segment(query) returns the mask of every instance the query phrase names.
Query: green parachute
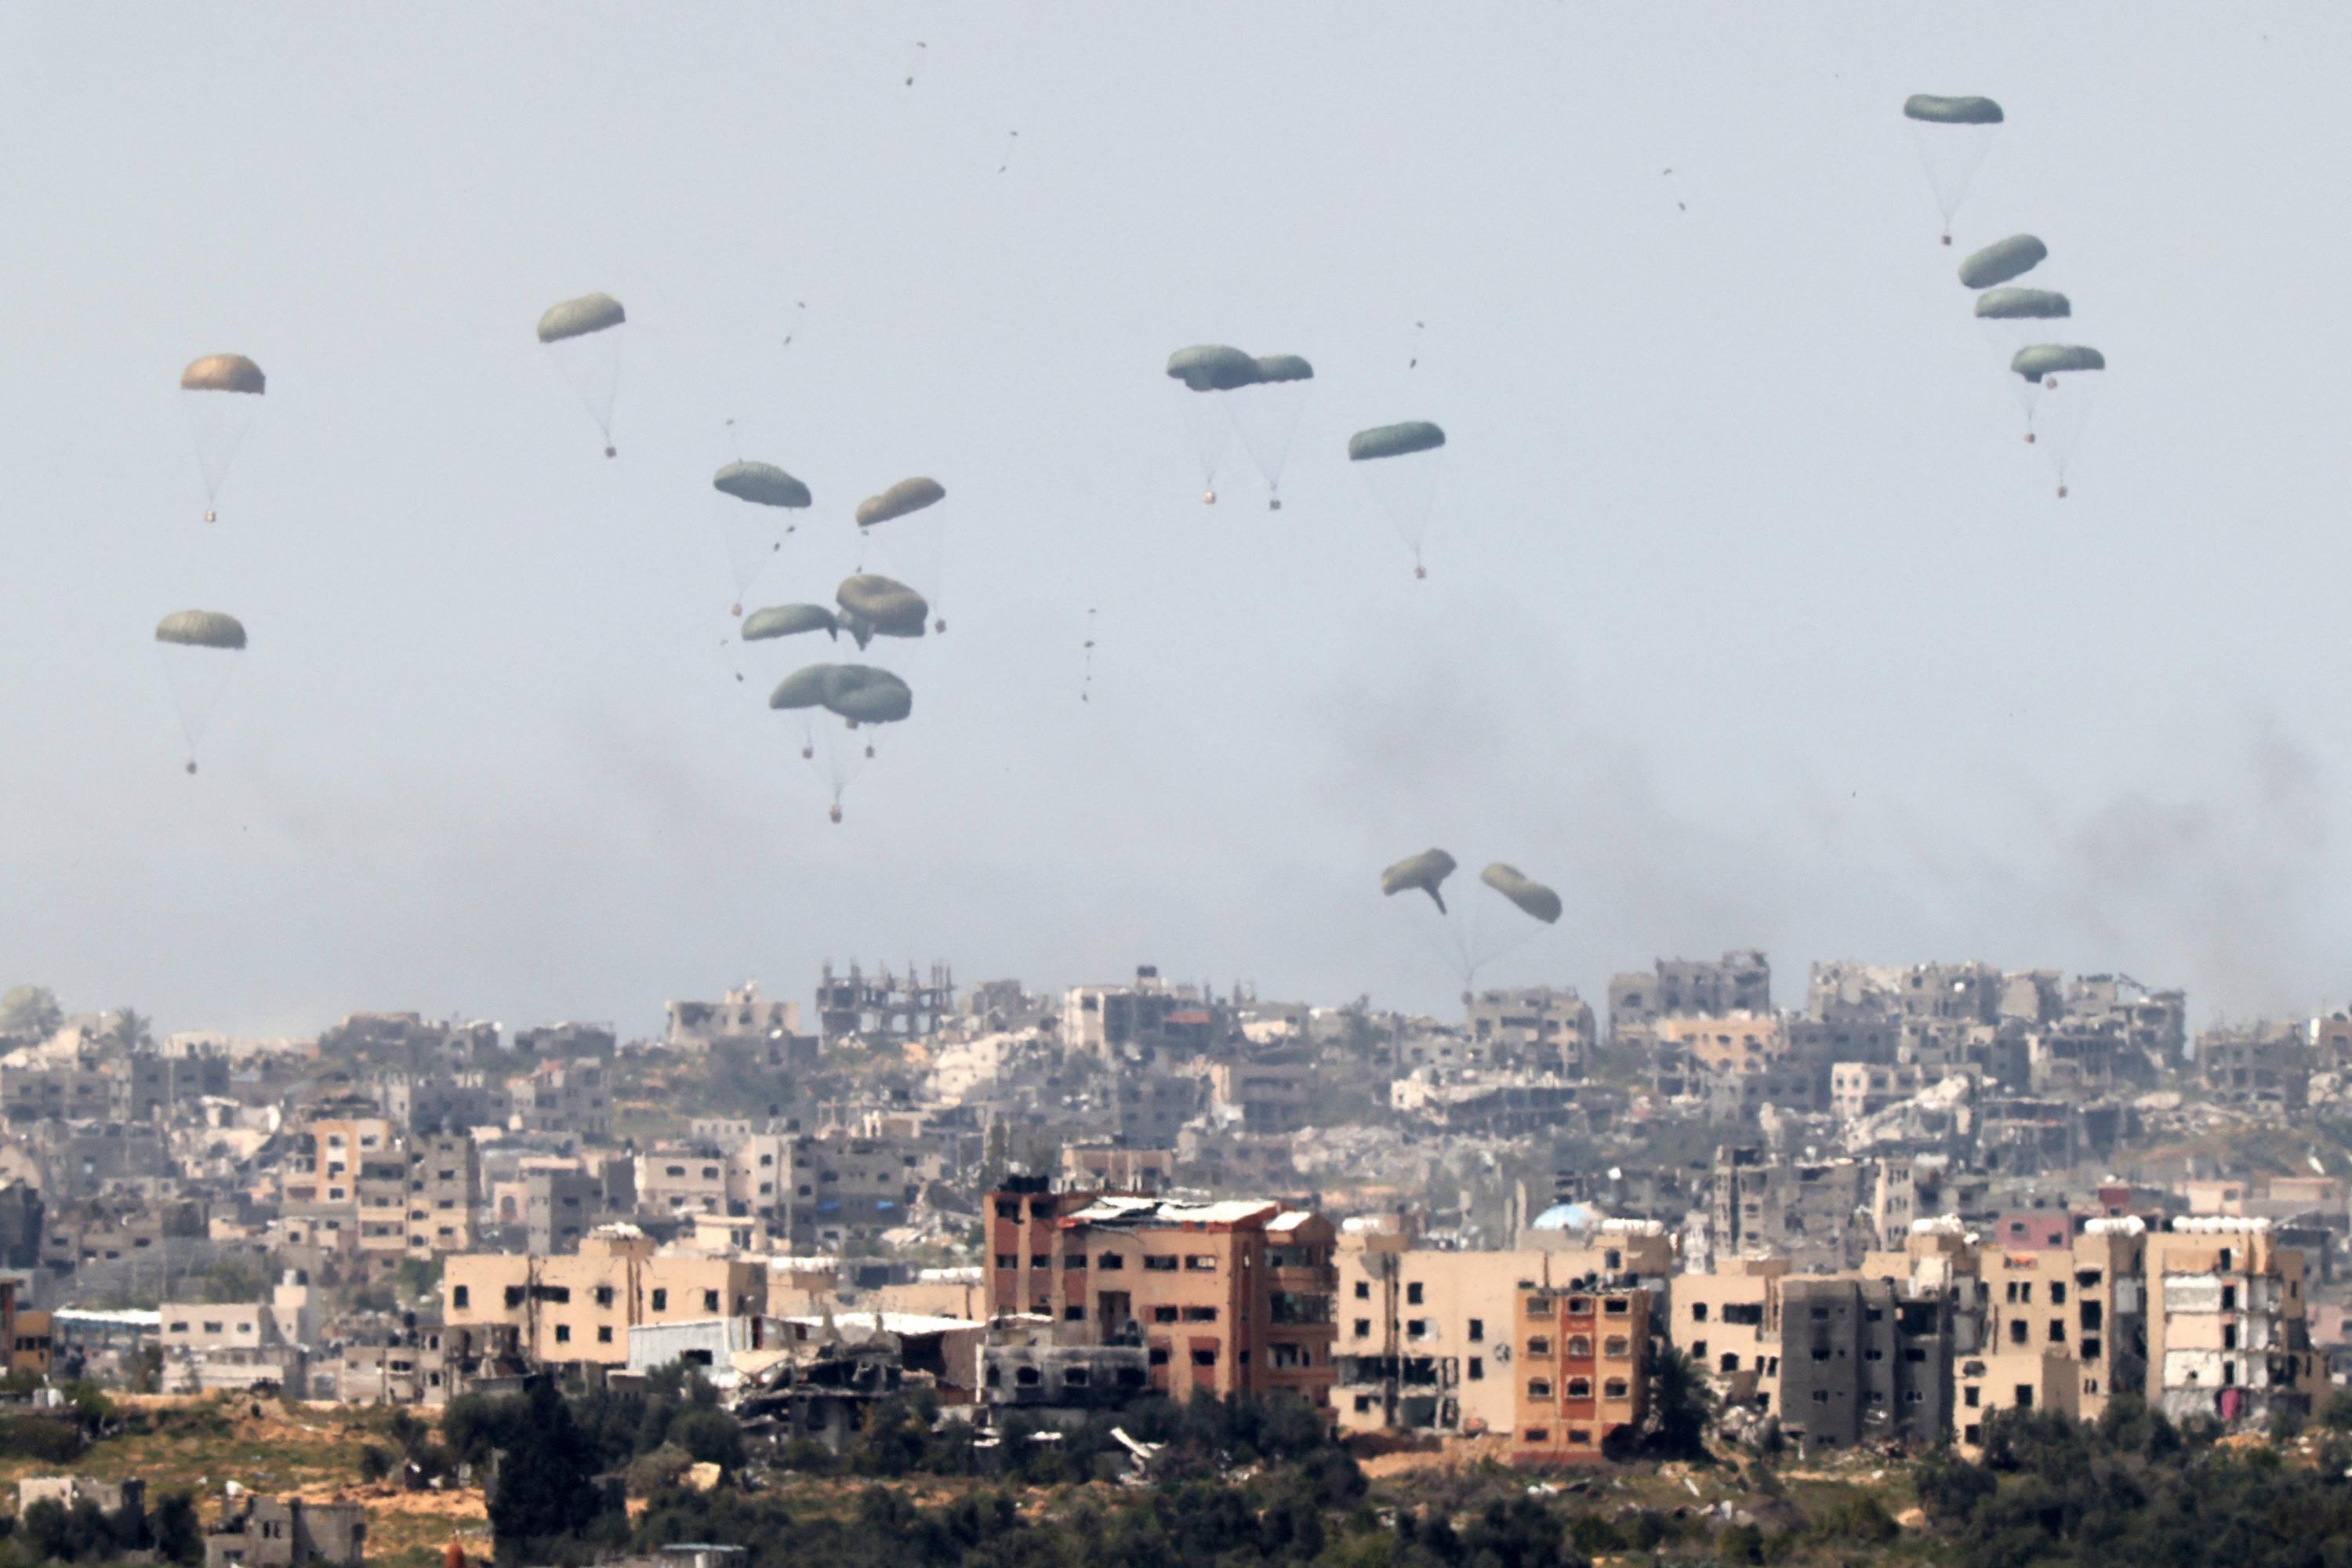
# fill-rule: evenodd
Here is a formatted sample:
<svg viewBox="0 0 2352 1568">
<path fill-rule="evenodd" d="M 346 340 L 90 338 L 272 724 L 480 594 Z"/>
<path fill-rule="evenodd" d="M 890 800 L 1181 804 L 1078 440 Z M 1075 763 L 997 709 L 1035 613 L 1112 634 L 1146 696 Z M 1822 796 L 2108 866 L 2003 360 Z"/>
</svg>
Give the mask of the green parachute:
<svg viewBox="0 0 2352 1568">
<path fill-rule="evenodd" d="M 719 468 L 711 480 L 714 490 L 750 505 L 751 510 L 722 506 L 713 517 L 728 561 L 734 592 L 730 614 L 740 616 L 743 602 L 769 563 L 782 552 L 783 536 L 793 531 L 795 525 L 782 521 L 778 513 L 810 508 L 812 494 L 805 484 L 772 462 L 737 460 Z"/>
<path fill-rule="evenodd" d="M 2033 437 L 2051 460 L 2056 480 L 2056 495 L 2062 500 L 2069 494 L 2068 471 L 2093 410 L 2104 374 L 2107 363 L 2101 351 L 2089 346 L 2043 343 L 2021 348 L 2011 361 L 2011 369 L 2027 391 Z"/>
<path fill-rule="evenodd" d="M 813 499 L 806 485 L 776 465 L 761 461 L 735 461 L 723 466 L 713 475 L 713 489 L 741 500 L 766 507 L 798 510 L 811 507 Z"/>
<path fill-rule="evenodd" d="M 914 580 L 933 608 L 942 608 L 947 571 L 947 527 L 943 513 L 929 510 L 946 497 L 945 488 L 933 479 L 919 476 L 902 479 L 860 503 L 855 515 L 860 532 L 860 571 L 865 567 L 865 554 L 870 551 L 889 570 Z M 933 624 L 932 630 L 943 634 L 948 628 L 943 614 Z"/>
<path fill-rule="evenodd" d="M 744 616 L 740 635 L 744 642 L 768 640 L 823 630 L 831 638 L 837 637 L 838 625 L 835 613 L 824 606 L 808 603 L 760 608 Z"/>
<path fill-rule="evenodd" d="M 1204 504 L 1215 504 L 1215 475 L 1230 433 L 1238 433 L 1249 456 L 1268 488 L 1268 510 L 1281 510 L 1280 481 L 1313 368 L 1307 359 L 1292 353 L 1256 356 L 1227 344 L 1200 344 L 1178 350 L 1169 357 L 1165 374 L 1194 393 L 1219 393 L 1213 408 L 1208 400 L 1185 399 L 1184 407 L 1202 470 Z"/>
<path fill-rule="evenodd" d="M 1429 516 L 1433 504 L 1440 465 L 1433 457 L 1416 461 L 1399 461 L 1440 450 L 1447 444 L 1445 433 L 1438 425 L 1426 421 L 1409 421 L 1360 430 L 1348 440 L 1348 457 L 1359 468 L 1399 536 L 1413 556 L 1416 579 L 1427 576 L 1422 557 Z"/>
<path fill-rule="evenodd" d="M 1967 257 L 1958 268 L 1958 279 L 1969 289 L 1983 289 L 2007 282 L 2032 269 L 2047 258 L 2048 250 L 2042 241 L 2030 234 L 2017 234 L 1989 245 Z"/>
<path fill-rule="evenodd" d="M 904 680 L 889 671 L 868 666 L 828 663 L 808 666 L 785 677 L 769 696 L 771 709 L 800 712 L 803 737 L 803 758 L 811 762 L 829 787 L 832 798 L 829 816 L 835 824 L 843 820 L 841 796 L 876 752 L 870 738 L 860 747 L 846 735 L 860 725 L 876 726 L 902 721 L 911 714 L 912 691 Z M 812 716 L 820 709 L 845 721 L 845 729 L 816 722 Z"/>
<path fill-rule="evenodd" d="M 1547 924 L 1556 923 L 1563 910 L 1562 901 L 1555 890 L 1527 877 L 1517 868 L 1506 863 L 1496 862 L 1487 866 L 1481 873 L 1481 880 L 1499 893 L 1529 916 Z"/>
<path fill-rule="evenodd" d="M 899 518 L 934 505 L 945 497 L 945 489 L 935 480 L 926 477 L 915 477 L 900 480 L 860 503 L 856 511 L 856 521 L 859 527 L 866 528 Z"/>
<path fill-rule="evenodd" d="M 206 492 L 205 522 L 216 521 L 216 501 L 228 468 L 251 426 L 266 387 L 266 375 L 255 361 L 240 353 L 222 353 L 201 356 L 184 367 L 178 384 L 184 393 L 205 395 L 184 399 Z"/>
<path fill-rule="evenodd" d="M 1981 320 L 2037 321 L 2071 317 L 2071 302 L 2064 293 L 2048 289 L 2003 286 L 1990 289 L 1977 297 L 1973 314 Z"/>
<path fill-rule="evenodd" d="M 1456 869 L 1456 863 L 1452 856 L 1441 848 L 1433 847 L 1401 860 L 1386 868 L 1381 874 L 1381 888 L 1383 895 L 1391 897 L 1408 889 L 1418 889 L 1427 893 L 1441 913 L 1447 911 L 1441 889 L 1443 882 Z"/>
<path fill-rule="evenodd" d="M 592 293 L 554 304 L 543 312 L 537 324 L 537 334 L 604 437 L 606 458 L 617 456 L 611 435 L 618 377 L 620 335 L 613 331 L 626 322 L 622 303 L 607 293 Z"/>
<path fill-rule="evenodd" d="M 929 606 L 923 596 L 909 586 L 877 574 L 858 574 L 844 580 L 836 590 L 836 601 L 841 610 L 840 622 L 863 649 L 875 636 L 912 638 L 923 637 Z"/>
<path fill-rule="evenodd" d="M 247 647 L 246 628 L 234 616 L 192 608 L 167 615 L 155 626 L 154 641 L 175 651 L 164 657 L 165 673 L 188 751 L 185 771 L 192 775 L 199 770 L 195 752 L 237 661 L 218 658 L 220 652 L 240 652 Z"/>
<path fill-rule="evenodd" d="M 1942 223 L 1941 244 L 1951 245 L 1950 223 L 2005 116 L 1999 103 L 1986 97 L 1916 94 L 1906 100 L 1903 111 L 1914 132 L 1914 142 L 1940 213 Z"/>
</svg>

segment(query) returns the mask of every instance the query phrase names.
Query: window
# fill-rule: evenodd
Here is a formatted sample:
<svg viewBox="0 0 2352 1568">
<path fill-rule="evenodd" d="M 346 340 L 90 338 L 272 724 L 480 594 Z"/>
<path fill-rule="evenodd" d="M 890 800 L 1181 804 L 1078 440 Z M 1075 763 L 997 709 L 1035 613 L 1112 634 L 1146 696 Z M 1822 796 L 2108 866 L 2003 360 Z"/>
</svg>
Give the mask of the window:
<svg viewBox="0 0 2352 1568">
<path fill-rule="evenodd" d="M 1013 1269 L 1018 1267 L 1019 1259 L 1017 1255 L 1008 1255 L 1001 1254 L 996 1256 L 996 1267 L 1001 1269 Z"/>
<path fill-rule="evenodd" d="M 1192 1364 L 1197 1367 L 1215 1367 L 1218 1353 L 1213 1347 L 1194 1348 L 1191 1353 Z"/>
<path fill-rule="evenodd" d="M 1063 1381 L 1066 1387 L 1085 1387 L 1089 1385 L 1090 1380 L 1088 1369 L 1083 1366 L 1073 1366 L 1066 1369 L 1064 1373 Z"/>
<path fill-rule="evenodd" d="M 460 1284 L 453 1288 L 451 1300 L 453 1307 L 458 1309 L 467 1309 L 469 1305 L 470 1294 L 469 1286 Z"/>
<path fill-rule="evenodd" d="M 1408 1304 L 1419 1305 L 1423 1303 L 1423 1285 L 1418 1281 L 1408 1282 L 1406 1289 Z"/>
<path fill-rule="evenodd" d="M 2237 1307 L 2237 1290 L 2235 1285 L 2225 1285 L 2221 1290 L 2221 1310 L 2226 1312 L 2235 1310 Z"/>
<path fill-rule="evenodd" d="M 1178 1267 L 1178 1259 L 1172 1256 L 1147 1256 L 1144 1260 L 1144 1266 L 1147 1271 L 1171 1272 L 1176 1271 Z"/>
<path fill-rule="evenodd" d="M 2101 1358 L 2103 1352 L 2103 1341 L 2096 1337 L 2086 1337 L 2080 1342 L 2080 1358 L 2085 1361 L 2095 1362 Z"/>
<path fill-rule="evenodd" d="M 1549 1399 L 1552 1393 L 1551 1385 L 1548 1380 L 1533 1379 L 1528 1383 L 1527 1389 L 1528 1397 L 1535 1399 Z"/>
<path fill-rule="evenodd" d="M 505 1288 L 504 1294 L 505 1305 L 509 1309 L 521 1306 L 526 1299 L 526 1289 L 524 1286 L 511 1285 Z"/>
<path fill-rule="evenodd" d="M 2048 1337 L 2052 1343 L 2063 1344 L 2066 1339 L 2065 1324 L 2063 1320 L 2053 1319 L 2048 1325 Z"/>
<path fill-rule="evenodd" d="M 1701 1301 L 1691 1303 L 1690 1320 L 1695 1322 L 1705 1322 L 1708 1321 L 1709 1310 L 1708 1302 Z"/>
<path fill-rule="evenodd" d="M 1722 1353 L 1717 1369 L 1724 1373 L 1734 1373 L 1739 1370 L 1739 1356 L 1738 1352 L 1729 1352 Z"/>
<path fill-rule="evenodd" d="M 1365 1394 L 1355 1395 L 1354 1407 L 1357 1414 L 1366 1414 L 1371 1410 L 1373 1404 L 1372 1396 Z"/>
<path fill-rule="evenodd" d="M 595 1304 L 601 1307 L 610 1307 L 614 1303 L 614 1294 L 613 1288 L 607 1286 L 595 1288 L 594 1298 Z"/>
<path fill-rule="evenodd" d="M 1614 1400 L 1626 1398 L 1628 1394 L 1628 1381 L 1622 1378 L 1612 1378 L 1605 1381 L 1603 1386 L 1603 1397 Z"/>
<path fill-rule="evenodd" d="M 1624 1316 L 1630 1314 L 1630 1302 L 1623 1297 L 1607 1300 L 1603 1305 L 1604 1314 L 1615 1316 Z"/>
<path fill-rule="evenodd" d="M 1370 1319 L 1359 1319 L 1354 1321 L 1354 1336 L 1358 1338 L 1364 1338 L 1369 1337 L 1371 1324 Z"/>
<path fill-rule="evenodd" d="M 1124 1268 L 1124 1259 L 1120 1255 L 1106 1252 L 1097 1258 L 1097 1268 L 1104 1270 L 1115 1270 Z"/>
<path fill-rule="evenodd" d="M 1369 1281 L 1360 1280 L 1354 1284 L 1354 1299 L 1361 1300 L 1370 1299 L 1370 1292 Z"/>
<path fill-rule="evenodd" d="M 1622 1359 L 1629 1354 L 1629 1340 L 1625 1335 L 1610 1336 L 1604 1342 L 1604 1354 L 1610 1359 Z"/>
<path fill-rule="evenodd" d="M 1015 1369 L 1014 1379 L 1017 1385 L 1024 1386 L 1037 1386 L 1041 1380 L 1040 1369 L 1033 1365 L 1023 1365 Z"/>
<path fill-rule="evenodd" d="M 1427 1320 L 1412 1319 L 1407 1321 L 1406 1328 L 1408 1340 L 1419 1341 L 1431 1336 Z"/>
<path fill-rule="evenodd" d="M 1171 1304 L 1153 1308 L 1153 1321 L 1165 1323 L 1177 1321 L 1178 1309 Z"/>
<path fill-rule="evenodd" d="M 571 1336 L 571 1327 L 567 1324 L 557 1324 L 555 1330 L 555 1339 L 558 1343 L 565 1343 L 570 1342 Z"/>
<path fill-rule="evenodd" d="M 1467 1378 L 1472 1381 L 1479 1381 L 1484 1379 L 1484 1358 L 1474 1356 L 1467 1359 Z"/>
<path fill-rule="evenodd" d="M 1474 1318 L 1467 1321 L 1467 1339 L 1472 1342 L 1484 1342 L 1484 1321 L 1480 1319 Z"/>
<path fill-rule="evenodd" d="M 654 1311 L 667 1310 L 668 1292 L 666 1289 L 655 1289 L 651 1293 L 651 1307 Z"/>
<path fill-rule="evenodd" d="M 2024 1345 L 2028 1341 L 2028 1326 L 2022 1319 L 2011 1321 L 2010 1327 L 2010 1338 L 2012 1344 Z"/>
<path fill-rule="evenodd" d="M 1566 1385 L 1566 1397 L 1575 1400 L 1589 1399 L 1591 1395 L 1591 1384 L 1589 1379 L 1579 1377 L 1569 1379 Z"/>
<path fill-rule="evenodd" d="M 2066 1298 L 2066 1287 L 2063 1282 L 2054 1281 L 2050 1284 L 2049 1300 L 2053 1305 L 2064 1305 Z"/>
<path fill-rule="evenodd" d="M 1072 1303 L 1065 1307 L 1064 1316 L 1066 1321 L 1085 1321 L 1086 1312 L 1082 1304 Z"/>
<path fill-rule="evenodd" d="M 1168 1349 L 1163 1346 L 1154 1346 L 1148 1351 L 1148 1364 L 1151 1366 L 1162 1366 L 1167 1365 L 1170 1358 Z"/>
<path fill-rule="evenodd" d="M 1811 1394 L 1812 1401 L 1817 1404 L 1825 1405 L 1830 1402 L 1830 1394 L 1828 1389 L 1814 1389 Z"/>
<path fill-rule="evenodd" d="M 1963 1404 L 1968 1408 L 1979 1408 L 1980 1404 L 1980 1388 L 1975 1384 L 1969 1384 L 1963 1388 Z"/>
<path fill-rule="evenodd" d="M 1531 1445 L 1548 1443 L 1550 1438 L 1547 1428 L 1528 1428 L 1522 1435 L 1523 1442 Z"/>
<path fill-rule="evenodd" d="M 1866 1362 L 1874 1363 L 1884 1361 L 1884 1352 L 1880 1347 L 1871 1346 L 1864 1350 L 1864 1358 Z"/>
<path fill-rule="evenodd" d="M 2034 1391 L 2031 1384 L 2019 1384 L 2014 1387 L 2015 1407 L 2021 1410 L 2031 1410 L 2034 1404 Z"/>
<path fill-rule="evenodd" d="M 1527 1342 L 1526 1354 L 1530 1357 L 1538 1358 L 1549 1358 L 1552 1352 L 1551 1340 L 1545 1336 L 1530 1336 Z"/>
<path fill-rule="evenodd" d="M 1590 1339 L 1586 1335 L 1579 1334 L 1570 1337 L 1567 1345 L 1567 1354 L 1573 1359 L 1585 1359 L 1590 1357 L 1591 1353 Z"/>
<path fill-rule="evenodd" d="M 614 1339 L 613 1330 L 610 1325 L 599 1325 L 597 1331 L 597 1340 L 599 1343 L 612 1343 Z"/>
<path fill-rule="evenodd" d="M 995 1205 L 996 1216 L 1001 1219 L 1016 1220 L 1020 1217 L 1020 1206 L 1017 1200 L 999 1200 Z"/>
<path fill-rule="evenodd" d="M 1182 1321 L 1188 1322 L 1212 1322 L 1217 1321 L 1218 1310 L 1213 1306 L 1185 1306 L 1181 1311 Z"/>
<path fill-rule="evenodd" d="M 1030 1258 L 1030 1265 L 1033 1269 L 1046 1269 L 1051 1268 L 1051 1257 L 1047 1254 L 1032 1254 Z"/>
</svg>

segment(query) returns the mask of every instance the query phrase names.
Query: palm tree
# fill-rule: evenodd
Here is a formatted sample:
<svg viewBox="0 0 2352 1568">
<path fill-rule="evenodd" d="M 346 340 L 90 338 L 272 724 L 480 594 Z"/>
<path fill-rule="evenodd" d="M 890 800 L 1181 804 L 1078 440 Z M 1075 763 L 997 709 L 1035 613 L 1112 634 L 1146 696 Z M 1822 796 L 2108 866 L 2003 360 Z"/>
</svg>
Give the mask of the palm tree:
<svg viewBox="0 0 2352 1568">
<path fill-rule="evenodd" d="M 1717 1394 L 1704 1369 L 1683 1350 L 1663 1341 L 1653 1341 L 1650 1357 L 1648 1447 L 1669 1458 L 1701 1460 L 1707 1457 L 1705 1439 L 1720 1412 Z"/>
<path fill-rule="evenodd" d="M 152 1021 L 132 1008 L 126 1006 L 116 1010 L 111 1014 L 107 1034 L 110 1042 L 125 1050 L 152 1048 L 154 1043 L 152 1033 Z"/>
</svg>

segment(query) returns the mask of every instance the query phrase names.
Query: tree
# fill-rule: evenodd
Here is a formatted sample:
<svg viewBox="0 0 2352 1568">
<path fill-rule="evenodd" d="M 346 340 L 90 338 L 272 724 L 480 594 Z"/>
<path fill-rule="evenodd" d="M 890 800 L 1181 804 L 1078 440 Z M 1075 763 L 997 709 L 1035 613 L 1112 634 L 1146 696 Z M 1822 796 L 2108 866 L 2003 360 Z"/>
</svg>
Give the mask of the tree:
<svg viewBox="0 0 2352 1568">
<path fill-rule="evenodd" d="M 597 1458 L 550 1378 L 534 1379 L 525 1398 L 524 1418 L 504 1436 L 496 1487 L 488 1507 L 499 1562 L 517 1563 L 549 1559 L 549 1543 L 583 1533 L 604 1511 L 607 1497 L 593 1480 Z"/>
<path fill-rule="evenodd" d="M 124 1051 L 152 1048 L 154 1043 L 152 1031 L 152 1021 L 130 1006 L 116 1009 L 110 1015 L 105 1035 L 109 1043 Z"/>
<path fill-rule="evenodd" d="M 1704 1439 L 1717 1417 L 1718 1399 L 1705 1372 L 1684 1350 L 1658 1340 L 1651 1341 L 1648 1370 L 1650 1407 L 1645 1443 L 1653 1451 L 1674 1458 L 1702 1459 L 1708 1457 Z"/>
</svg>

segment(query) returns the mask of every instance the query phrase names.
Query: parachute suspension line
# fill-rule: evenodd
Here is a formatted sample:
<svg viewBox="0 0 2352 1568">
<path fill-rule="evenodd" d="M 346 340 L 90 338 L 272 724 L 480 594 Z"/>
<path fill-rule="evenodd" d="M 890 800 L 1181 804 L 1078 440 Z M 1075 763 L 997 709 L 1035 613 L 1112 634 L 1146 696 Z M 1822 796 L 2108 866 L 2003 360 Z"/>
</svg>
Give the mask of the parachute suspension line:
<svg viewBox="0 0 2352 1568">
<path fill-rule="evenodd" d="M 215 661 L 222 665 L 216 675 L 206 677 L 192 673 L 183 676 L 179 668 L 188 663 L 184 649 L 176 659 L 173 651 L 159 646 L 158 656 L 163 661 L 166 684 L 187 752 L 186 772 L 195 773 L 200 741 L 235 669 L 225 658 Z"/>
<path fill-rule="evenodd" d="M 202 518 L 208 523 L 215 521 L 217 498 L 230 467 L 258 411 L 259 396 L 241 394 L 195 393 L 196 403 L 188 401 L 191 395 L 184 392 L 181 396 L 205 492 L 206 507 Z"/>
</svg>

